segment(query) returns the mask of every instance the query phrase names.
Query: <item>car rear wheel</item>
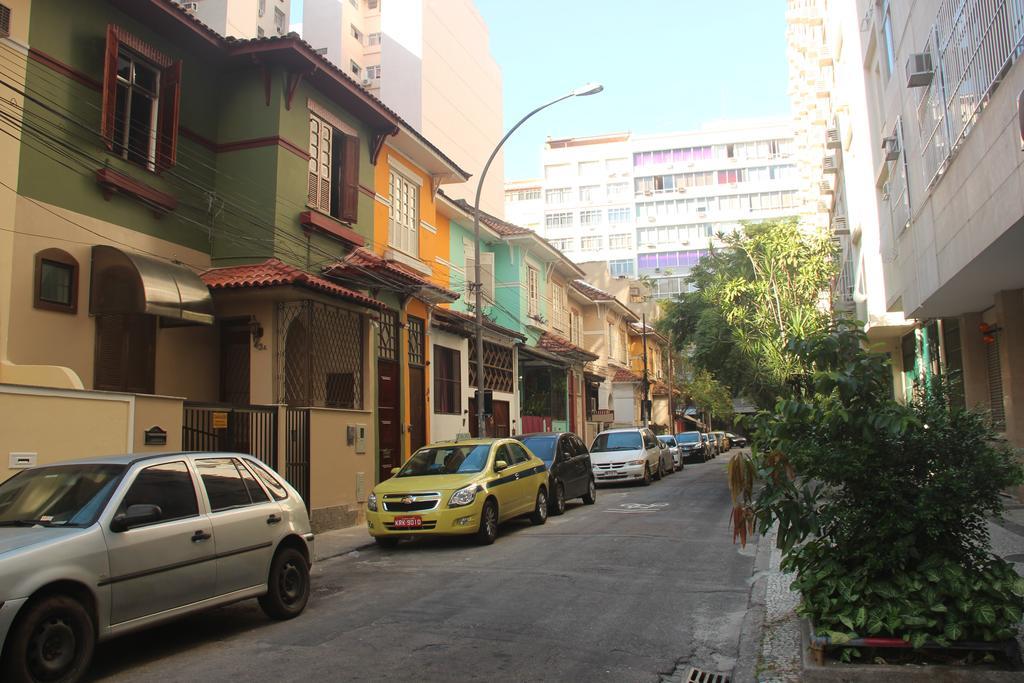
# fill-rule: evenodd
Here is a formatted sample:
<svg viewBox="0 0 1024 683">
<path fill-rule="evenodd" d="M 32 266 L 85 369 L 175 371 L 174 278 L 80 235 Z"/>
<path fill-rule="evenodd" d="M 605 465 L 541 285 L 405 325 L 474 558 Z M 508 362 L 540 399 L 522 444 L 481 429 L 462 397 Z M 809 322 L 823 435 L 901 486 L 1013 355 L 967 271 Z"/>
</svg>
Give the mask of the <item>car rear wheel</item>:
<svg viewBox="0 0 1024 683">
<path fill-rule="evenodd" d="M 484 505 L 481 512 L 479 529 L 476 534 L 476 541 L 482 545 L 488 545 L 493 544 L 497 537 L 498 517 L 498 511 L 497 504 L 492 500 L 487 500 Z"/>
<path fill-rule="evenodd" d="M 534 509 L 530 517 L 531 522 L 535 525 L 542 525 L 546 522 L 548 514 L 548 501 L 546 491 L 542 486 L 538 491 Z M 564 506 L 564 498 L 563 503 Z"/>
<path fill-rule="evenodd" d="M 586 494 L 582 498 L 584 504 L 589 505 L 593 505 L 596 501 L 596 483 L 594 479 L 590 478 L 588 485 L 588 489 Z"/>
<path fill-rule="evenodd" d="M 310 593 L 309 567 L 304 556 L 297 549 L 285 547 L 278 550 L 272 561 L 268 581 L 268 592 L 259 598 L 260 607 L 271 619 L 286 620 L 298 616 L 305 609 Z"/>
<path fill-rule="evenodd" d="M 563 514 L 566 508 L 566 504 L 565 493 L 563 484 L 560 481 L 555 488 L 555 494 L 551 503 L 550 514 L 557 516 Z"/>
<path fill-rule="evenodd" d="M 51 595 L 30 603 L 9 634 L 4 650 L 4 659 L 0 666 L 0 679 L 10 681 L 71 683 L 80 679 L 88 667 L 95 645 L 95 633 L 92 618 L 79 601 L 67 595 Z"/>
</svg>

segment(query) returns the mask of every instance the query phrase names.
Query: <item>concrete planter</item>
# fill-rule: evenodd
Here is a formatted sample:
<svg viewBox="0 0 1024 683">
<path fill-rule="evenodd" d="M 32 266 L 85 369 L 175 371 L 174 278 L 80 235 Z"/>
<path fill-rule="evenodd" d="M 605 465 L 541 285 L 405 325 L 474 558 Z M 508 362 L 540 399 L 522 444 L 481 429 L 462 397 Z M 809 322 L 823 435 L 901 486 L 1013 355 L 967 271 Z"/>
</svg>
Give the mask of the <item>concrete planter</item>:
<svg viewBox="0 0 1024 683">
<path fill-rule="evenodd" d="M 1024 675 L 1021 670 L 1001 670 L 980 665 L 972 667 L 959 667 L 935 665 L 892 665 L 827 663 L 820 655 L 821 650 L 812 649 L 812 627 L 809 620 L 804 619 L 800 621 L 802 680 L 811 683 L 861 683 L 899 683 L 920 681 L 934 683 L 984 682 L 1001 683 L 1019 683 Z"/>
</svg>

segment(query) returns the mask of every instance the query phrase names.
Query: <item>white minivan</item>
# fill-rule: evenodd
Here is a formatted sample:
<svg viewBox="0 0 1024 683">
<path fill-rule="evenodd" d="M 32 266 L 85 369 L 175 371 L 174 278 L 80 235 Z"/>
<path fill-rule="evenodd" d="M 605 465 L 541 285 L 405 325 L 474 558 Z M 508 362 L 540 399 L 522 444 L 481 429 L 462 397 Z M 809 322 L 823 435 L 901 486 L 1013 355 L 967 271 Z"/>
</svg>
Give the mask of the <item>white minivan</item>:
<svg viewBox="0 0 1024 683">
<path fill-rule="evenodd" d="M 621 481 L 639 481 L 644 485 L 649 485 L 652 479 L 660 479 L 665 472 L 661 456 L 662 450 L 656 437 L 650 429 L 633 427 L 607 430 L 603 431 L 596 437 L 590 450 L 593 470 L 597 484 Z"/>
</svg>

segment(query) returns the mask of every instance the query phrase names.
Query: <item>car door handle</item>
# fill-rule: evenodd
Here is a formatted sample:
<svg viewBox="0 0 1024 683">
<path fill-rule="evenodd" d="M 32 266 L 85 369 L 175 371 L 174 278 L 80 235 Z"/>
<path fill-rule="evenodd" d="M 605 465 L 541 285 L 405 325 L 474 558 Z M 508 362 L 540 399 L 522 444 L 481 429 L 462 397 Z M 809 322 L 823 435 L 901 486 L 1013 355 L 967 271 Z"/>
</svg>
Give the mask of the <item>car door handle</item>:
<svg viewBox="0 0 1024 683">
<path fill-rule="evenodd" d="M 273 525 L 281 522 L 282 520 L 281 516 L 276 514 L 270 514 L 267 518 L 266 523 L 269 525 Z"/>
<path fill-rule="evenodd" d="M 202 530 L 198 530 L 192 535 L 191 540 L 193 542 L 197 542 L 204 541 L 210 539 L 212 535 Z"/>
</svg>

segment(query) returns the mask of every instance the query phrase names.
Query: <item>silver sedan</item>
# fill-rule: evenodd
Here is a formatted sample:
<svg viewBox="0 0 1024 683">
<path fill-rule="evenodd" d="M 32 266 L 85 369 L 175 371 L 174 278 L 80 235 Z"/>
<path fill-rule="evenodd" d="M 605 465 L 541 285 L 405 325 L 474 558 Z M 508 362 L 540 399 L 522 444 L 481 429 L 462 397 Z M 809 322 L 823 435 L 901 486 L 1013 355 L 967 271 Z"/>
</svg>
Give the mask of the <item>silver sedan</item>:
<svg viewBox="0 0 1024 683">
<path fill-rule="evenodd" d="M 309 572 L 313 555 L 313 536 L 304 503 L 294 489 L 262 463 L 246 455 L 213 453 L 175 453 L 169 454 L 107 457 L 64 463 L 24 470 L 0 484 L 0 681 L 76 681 L 87 670 L 96 642 L 208 608 L 255 597 L 271 618 L 289 619 L 303 612 L 310 593 Z"/>
</svg>

